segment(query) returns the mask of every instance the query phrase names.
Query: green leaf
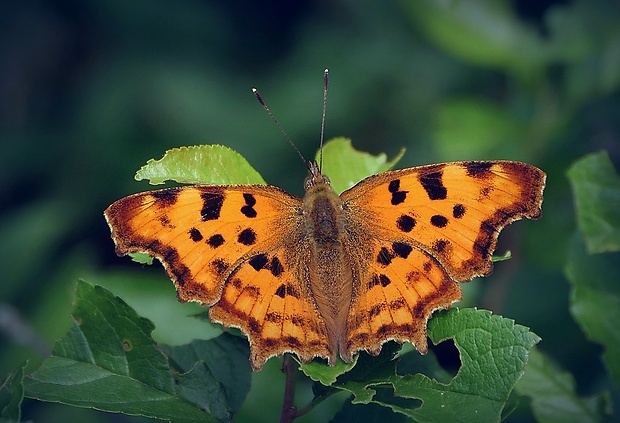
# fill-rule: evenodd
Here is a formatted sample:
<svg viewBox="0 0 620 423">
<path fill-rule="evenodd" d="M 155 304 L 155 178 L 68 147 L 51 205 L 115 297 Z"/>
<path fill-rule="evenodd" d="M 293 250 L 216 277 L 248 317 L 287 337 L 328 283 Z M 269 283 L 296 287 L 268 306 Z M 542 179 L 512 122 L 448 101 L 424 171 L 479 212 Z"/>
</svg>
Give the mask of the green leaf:
<svg viewBox="0 0 620 423">
<path fill-rule="evenodd" d="M 459 160 L 478 159 L 495 156 L 499 149 L 505 158 L 509 154 L 516 155 L 518 150 L 521 146 L 521 140 L 526 137 L 524 126 L 517 121 L 513 114 L 508 113 L 495 103 L 477 99 L 462 98 L 446 100 L 440 103 L 435 113 L 433 139 L 435 148 L 444 160 Z"/>
<path fill-rule="evenodd" d="M 148 180 L 152 185 L 162 184 L 168 180 L 186 184 L 265 184 L 264 180 L 260 175 L 247 161 L 243 156 L 228 147 L 217 145 L 199 145 L 197 146 L 181 147 L 168 150 L 160 160 L 151 159 L 136 173 L 135 180 Z"/>
<path fill-rule="evenodd" d="M 575 199 L 578 222 L 579 227 L 585 238 L 589 253 L 597 253 L 620 250 L 620 180 L 606 152 L 600 152 L 585 156 L 572 165 L 568 172 L 568 176 L 571 183 Z"/>
<path fill-rule="evenodd" d="M 23 363 L 20 367 L 8 375 L 5 381 L 0 386 L 0 423 L 19 423 L 21 420 L 21 405 L 24 395 L 24 386 L 23 388 L 24 370 L 27 364 L 28 363 Z"/>
<path fill-rule="evenodd" d="M 510 394 L 515 384 L 523 374 L 529 350 L 541 339 L 525 327 L 517 325 L 513 321 L 483 310 L 455 308 L 439 313 L 428 322 L 428 333 L 433 343 L 437 344 L 449 338 L 453 340 L 460 354 L 461 366 L 456 376 L 452 378 L 439 365 L 431 354 L 421 358 L 417 352 L 410 352 L 395 360 L 394 355 L 400 347 L 395 343 L 385 343 L 379 357 L 374 358 L 362 353 L 355 368 L 339 377 L 332 387 L 354 393 L 353 403 L 373 403 L 384 406 L 422 422 L 437 422 L 441 421 L 458 422 L 496 422 L 500 420 Z M 385 391 L 391 386 L 394 394 Z M 424 370 L 430 375 L 418 373 Z"/>
<path fill-rule="evenodd" d="M 41 366 L 24 381 L 26 396 L 45 401 L 59 402 L 76 406 L 179 422 L 229 421 L 231 416 L 221 384 L 207 377 L 207 370 L 198 366 L 185 374 L 178 374 L 171 371 L 166 357 L 151 339 L 150 335 L 154 327 L 151 322 L 139 316 L 122 300 L 103 288 L 78 281 L 73 316 L 74 323 L 68 333 L 55 344 L 52 357 L 44 361 Z M 204 394 L 198 394 L 197 381 L 203 381 L 200 389 Z"/>
<path fill-rule="evenodd" d="M 179 346 L 160 346 L 166 353 L 175 366 L 184 371 L 188 371 L 198 362 L 205 362 L 217 380 L 222 383 L 233 412 L 238 412 L 250 389 L 252 372 L 248 361 L 249 353 L 249 347 L 245 338 L 232 335 L 228 333 L 224 333 L 218 337 L 210 340 L 194 340 L 190 344 Z"/>
<path fill-rule="evenodd" d="M 215 378 L 208 365 L 203 361 L 198 361 L 190 371 L 177 375 L 176 380 L 176 388 L 177 392 L 180 396 L 198 407 L 202 410 L 209 410 L 210 414 L 217 418 L 217 421 L 231 421 L 231 410 L 228 408 L 226 391 L 221 383 Z"/>
<path fill-rule="evenodd" d="M 130 253 L 128 254 L 134 262 L 141 264 L 148 265 L 152 265 L 154 258 L 149 255 L 145 253 L 137 252 L 135 253 Z"/>
<path fill-rule="evenodd" d="M 332 385 L 336 381 L 338 377 L 354 368 L 357 363 L 359 355 L 354 355 L 351 363 L 346 363 L 338 357 L 336 364 L 333 366 L 329 366 L 321 362 L 315 361 L 303 364 L 299 362 L 296 356 L 292 357 L 300 363 L 299 368 L 304 374 L 314 381 L 322 384 L 326 386 Z"/>
<path fill-rule="evenodd" d="M 544 42 L 533 27 L 524 24 L 515 15 L 510 3 L 505 0 L 468 0 L 452 1 L 420 0 L 413 2 L 401 2 L 409 17 L 416 22 L 419 29 L 425 32 L 430 39 L 450 53 L 473 63 L 486 66 L 497 67 L 515 71 L 532 70 L 541 66 L 548 60 Z M 481 26 L 481 22 L 487 23 Z"/>
<path fill-rule="evenodd" d="M 389 409 L 373 403 L 365 404 L 353 404 L 350 402 L 346 402 L 342 408 L 333 418 L 329 423 L 411 423 L 412 420 L 403 415 L 394 413 Z"/>
<path fill-rule="evenodd" d="M 523 374 L 528 357 L 528 351 L 541 339 L 523 326 L 515 325 L 513 321 L 483 310 L 454 308 L 448 311 L 443 311 L 429 321 L 428 329 L 429 337 L 436 344 L 451 337 L 460 353 L 461 368 L 449 384 L 444 384 L 421 374 L 398 376 L 392 377 L 396 395 L 408 398 L 416 398 L 423 401 L 422 406 L 416 409 L 409 409 L 390 404 L 393 409 L 422 422 L 448 421 L 453 422 L 500 422 L 502 411 L 515 384 Z"/>
<path fill-rule="evenodd" d="M 336 381 L 333 387 L 350 392 L 354 395 L 353 404 L 367 404 L 373 401 L 380 403 L 376 401 L 376 397 L 378 387 L 382 388 L 391 382 L 391 378 L 395 375 L 397 362 L 394 358 L 400 349 L 400 345 L 394 342 L 388 342 L 382 346 L 380 353 L 377 357 L 373 357 L 365 353 L 360 353 L 358 359 L 357 365 L 350 371 L 346 373 Z"/>
<path fill-rule="evenodd" d="M 149 180 L 150 184 L 155 185 L 162 184 L 166 181 L 170 180 L 186 184 L 266 184 L 261 175 L 252 167 L 243 156 L 228 147 L 217 145 L 199 145 L 195 146 L 180 147 L 168 150 L 160 160 L 150 159 L 135 175 L 136 180 Z M 153 258 L 145 253 L 130 253 L 129 256 L 136 262 L 149 265 L 153 264 Z"/>
<path fill-rule="evenodd" d="M 565 273 L 571 285 L 571 300 L 570 311 L 577 322 L 588 338 L 604 346 L 603 360 L 616 386 L 620 389 L 620 324 L 620 271 L 620 253 L 587 254 L 583 239 L 576 235 L 571 241 Z"/>
<path fill-rule="evenodd" d="M 509 250 L 507 250 L 504 254 L 500 255 L 492 255 L 492 257 L 491 258 L 493 263 L 510 260 L 512 258 L 511 251 Z"/>
<path fill-rule="evenodd" d="M 610 398 L 607 393 L 588 398 L 580 397 L 575 393 L 575 381 L 570 373 L 560 370 L 551 360 L 536 349 L 533 349 L 530 353 L 529 359 L 524 376 L 519 381 L 515 387 L 517 393 L 530 398 L 532 411 L 538 423 L 595 423 L 607 421 L 611 405 Z"/>
<path fill-rule="evenodd" d="M 332 139 L 325 143 L 323 147 L 323 173 L 330 178 L 332 186 L 338 194 L 350 188 L 363 179 L 371 175 L 389 170 L 401 159 L 405 151 L 403 148 L 393 160 L 387 161 L 387 157 L 384 153 L 374 156 L 368 153 L 359 151 L 353 148 L 350 139 L 341 137 Z M 319 153 L 318 151 L 315 160 L 319 161 Z"/>
</svg>

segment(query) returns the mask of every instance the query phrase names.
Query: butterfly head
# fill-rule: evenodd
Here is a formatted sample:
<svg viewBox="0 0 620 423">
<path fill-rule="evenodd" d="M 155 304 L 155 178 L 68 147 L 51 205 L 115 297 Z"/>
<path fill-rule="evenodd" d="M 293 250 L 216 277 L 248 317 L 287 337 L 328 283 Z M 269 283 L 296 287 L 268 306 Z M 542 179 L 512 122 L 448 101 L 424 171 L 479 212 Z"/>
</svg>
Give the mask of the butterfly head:
<svg viewBox="0 0 620 423">
<path fill-rule="evenodd" d="M 325 185 L 330 185 L 330 179 L 326 176 L 322 174 L 319 166 L 317 162 L 308 162 L 308 175 L 305 180 L 304 185 L 305 190 L 308 191 L 311 187 L 322 184 Z"/>
</svg>

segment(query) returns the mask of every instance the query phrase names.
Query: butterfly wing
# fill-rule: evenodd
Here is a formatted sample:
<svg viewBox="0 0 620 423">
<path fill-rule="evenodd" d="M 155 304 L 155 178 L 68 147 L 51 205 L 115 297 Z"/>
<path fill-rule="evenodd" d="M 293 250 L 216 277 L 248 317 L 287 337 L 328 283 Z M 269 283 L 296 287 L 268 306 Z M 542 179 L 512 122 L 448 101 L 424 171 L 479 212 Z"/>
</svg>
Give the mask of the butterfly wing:
<svg viewBox="0 0 620 423">
<path fill-rule="evenodd" d="M 272 252 L 255 254 L 233 271 L 226 281 L 220 301 L 210 308 L 210 317 L 212 321 L 240 328 L 248 335 L 251 345 L 251 361 L 254 369 L 259 370 L 268 358 L 286 352 L 294 352 L 302 361 L 307 362 L 318 356 L 330 359 L 335 355 L 328 345 L 325 325 L 306 285 L 299 283 L 299 277 L 290 269 L 294 269 L 295 258 L 290 256 L 288 248 L 282 248 Z M 310 247 L 299 244 L 305 248 Z"/>
<path fill-rule="evenodd" d="M 364 348 L 372 353 L 378 353 L 381 344 L 389 339 L 412 341 L 421 352 L 426 352 L 426 321 L 434 309 L 447 307 L 461 298 L 461 290 L 454 281 L 464 282 L 480 275 L 488 275 L 492 270 L 491 256 L 496 246 L 499 232 L 508 224 L 524 217 L 535 219 L 540 216 L 545 174 L 531 165 L 505 161 L 483 162 L 474 161 L 440 164 L 387 172 L 369 177 L 341 195 L 352 225 L 363 226 L 362 231 L 373 235 L 368 241 L 373 264 L 366 267 L 360 265 L 359 287 L 353 291 L 358 294 L 353 298 L 348 325 L 347 355 Z"/>
<path fill-rule="evenodd" d="M 258 370 L 269 357 L 287 351 L 296 352 L 304 361 L 316 356 L 331 356 L 325 341 L 325 326 L 300 273 L 308 247 L 304 249 L 303 222 L 300 211 L 302 201 L 275 187 L 252 185 L 235 186 L 197 186 L 164 189 L 131 195 L 115 202 L 104 213 L 112 232 L 117 254 L 122 255 L 133 252 L 145 252 L 159 259 L 177 288 L 179 299 L 183 301 L 195 301 L 211 306 L 210 316 L 213 321 L 240 328 L 249 338 L 252 352 L 252 366 Z"/>
<path fill-rule="evenodd" d="M 491 256 L 496 246 L 498 234 L 507 224 L 524 217 L 535 219 L 541 215 L 542 193 L 545 182 L 545 175 L 540 169 L 524 163 L 505 161 L 474 161 L 431 165 L 389 172 L 369 177 L 341 195 L 353 215 L 363 221 L 369 221 L 373 231 L 380 239 L 403 240 L 435 257 L 455 281 L 467 281 L 476 276 L 488 275 L 492 270 Z"/>
<path fill-rule="evenodd" d="M 345 347 L 341 353 L 343 359 L 348 360 L 357 350 L 365 350 L 374 355 L 380 352 L 382 344 L 389 340 L 402 342 L 409 341 L 422 353 L 427 352 L 426 327 L 427 321 L 433 311 L 442 308 L 448 308 L 452 303 L 461 299 L 461 291 L 458 285 L 449 277 L 435 258 L 408 243 L 373 240 L 368 243 L 375 262 L 366 273 L 362 273 L 359 287 L 353 291 L 358 293 L 353 299 L 347 323 L 347 337 Z"/>
</svg>

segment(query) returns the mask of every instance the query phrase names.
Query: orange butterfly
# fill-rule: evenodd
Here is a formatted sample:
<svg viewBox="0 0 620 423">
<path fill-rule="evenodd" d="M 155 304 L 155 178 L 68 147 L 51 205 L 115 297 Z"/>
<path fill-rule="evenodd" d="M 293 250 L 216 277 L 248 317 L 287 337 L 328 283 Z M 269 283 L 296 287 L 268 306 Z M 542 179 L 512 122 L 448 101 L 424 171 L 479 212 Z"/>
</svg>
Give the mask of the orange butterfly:
<svg viewBox="0 0 620 423">
<path fill-rule="evenodd" d="M 310 163 L 303 200 L 274 187 L 262 185 L 201 185 L 163 189 L 131 195 L 115 202 L 104 212 L 119 255 L 143 251 L 159 259 L 175 284 L 180 301 L 195 301 L 210 306 L 210 320 L 238 328 L 250 338 L 252 368 L 259 370 L 268 358 L 287 352 L 295 353 L 304 363 L 321 356 L 333 365 L 339 355 L 347 363 L 358 350 L 377 355 L 386 341 L 411 342 L 422 353 L 427 353 L 426 322 L 434 310 L 448 307 L 462 296 L 458 284 L 492 272 L 491 258 L 500 230 L 510 223 L 521 218 L 539 218 L 546 175 L 540 169 L 524 163 L 508 161 L 473 161 L 438 164 L 381 173 L 367 178 L 338 196 L 316 163 Z"/>
</svg>

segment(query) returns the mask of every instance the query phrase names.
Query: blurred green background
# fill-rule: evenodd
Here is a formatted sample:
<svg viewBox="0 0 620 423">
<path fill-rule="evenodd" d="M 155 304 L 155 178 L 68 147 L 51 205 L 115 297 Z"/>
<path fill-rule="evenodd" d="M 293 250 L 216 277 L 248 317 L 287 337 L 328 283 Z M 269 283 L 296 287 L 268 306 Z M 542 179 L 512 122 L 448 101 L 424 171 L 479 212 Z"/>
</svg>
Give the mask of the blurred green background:
<svg viewBox="0 0 620 423">
<path fill-rule="evenodd" d="M 348 136 L 356 148 L 393 157 L 403 146 L 408 150 L 399 167 L 463 159 L 514 159 L 532 163 L 549 173 L 541 220 L 517 223 L 502 232 L 498 253 L 512 249 L 513 260 L 497 264 L 493 276 L 468 284 L 463 305 L 476 305 L 517 320 L 544 338 L 538 347 L 575 376 L 579 394 L 590 395 L 611 388 L 600 360 L 601 347 L 588 342 L 568 312 L 569 288 L 563 272 L 569 239 L 576 229 L 573 202 L 566 175 L 567 167 L 582 154 L 605 149 L 617 165 L 620 161 L 620 4 L 613 0 L 558 0 L 278 1 L 272 2 L 208 0 L 156 1 L 3 1 L 0 6 L 0 243 L 0 379 L 27 358 L 34 365 L 69 327 L 72 292 L 77 277 L 106 286 L 157 324 L 156 339 L 173 345 L 211 336 L 219 330 L 187 316 L 200 309 L 195 305 L 177 304 L 174 289 L 158 264 L 149 269 L 115 256 L 102 211 L 123 195 L 150 188 L 133 180 L 134 172 L 150 158 L 160 158 L 166 149 L 184 145 L 222 143 L 242 153 L 268 182 L 301 196 L 305 168 L 249 91 L 255 85 L 304 155 L 311 158 L 318 147 L 324 68 L 330 68 L 330 86 L 325 137 Z M 277 358 L 254 376 L 256 382 L 238 421 L 273 421 L 278 417 L 284 383 Z M 144 420 L 26 400 L 23 418 L 38 421 L 140 421 Z M 341 396 L 315 410 L 306 421 L 327 421 L 347 397 Z M 508 421 L 533 421 L 526 409 L 519 409 Z M 310 395 L 308 386 L 301 385 L 302 395 Z"/>
</svg>

